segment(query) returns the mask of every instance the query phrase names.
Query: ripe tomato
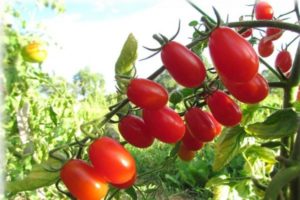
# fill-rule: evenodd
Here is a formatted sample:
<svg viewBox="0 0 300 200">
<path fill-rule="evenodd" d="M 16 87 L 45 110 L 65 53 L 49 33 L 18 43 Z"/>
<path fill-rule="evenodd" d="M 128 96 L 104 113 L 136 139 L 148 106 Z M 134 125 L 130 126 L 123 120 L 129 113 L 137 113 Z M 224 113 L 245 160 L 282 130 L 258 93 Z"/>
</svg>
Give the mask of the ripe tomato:
<svg viewBox="0 0 300 200">
<path fill-rule="evenodd" d="M 127 182 L 122 184 L 110 184 L 114 187 L 120 189 L 125 189 L 129 188 L 133 185 L 134 185 L 135 182 L 137 177 L 136 174 Z"/>
<path fill-rule="evenodd" d="M 259 1 L 255 6 L 255 16 L 257 20 L 272 20 L 273 16 L 273 9 L 272 7 L 268 2 L 264 1 Z"/>
<path fill-rule="evenodd" d="M 168 100 L 168 93 L 166 89 L 161 85 L 151 80 L 138 78 L 134 78 L 136 79 L 132 79 L 128 86 L 127 93 L 128 99 L 133 103 L 138 106 L 142 108 L 149 109 L 157 109 L 161 108 L 167 104 Z"/>
<path fill-rule="evenodd" d="M 161 58 L 163 63 L 165 67 L 171 75 L 175 80 L 177 82 L 185 87 L 192 88 L 200 86 L 203 82 L 206 76 L 206 70 L 204 65 L 200 58 L 190 50 L 184 46 L 176 42 L 170 40 L 162 49 L 161 54 Z"/>
<path fill-rule="evenodd" d="M 283 30 L 278 28 L 268 27 L 266 31 L 266 37 L 268 37 L 268 39 L 275 40 L 279 39 L 282 35 L 283 34 Z"/>
<path fill-rule="evenodd" d="M 166 106 L 161 109 L 157 110 L 150 110 L 144 109 L 143 112 L 143 118 L 145 122 L 147 128 L 150 134 L 151 135 L 161 141 L 167 143 L 175 143 L 179 141 L 183 138 L 185 131 L 185 125 L 183 121 L 179 115 L 173 110 Z"/>
<path fill-rule="evenodd" d="M 248 28 L 247 30 L 246 28 L 246 31 L 245 31 L 239 35 L 243 36 L 241 37 L 247 38 L 251 36 L 252 34 L 252 28 Z M 237 31 L 238 31 L 242 28 L 238 28 Z"/>
<path fill-rule="evenodd" d="M 96 140 L 90 145 L 89 150 L 89 157 L 92 164 L 100 175 L 106 180 L 111 183 L 116 184 L 122 184 L 129 181 L 133 177 L 136 172 L 136 168 L 135 161 L 128 151 L 120 144 L 116 141 L 108 137 L 103 137 Z"/>
<path fill-rule="evenodd" d="M 104 179 L 99 175 L 95 169 L 83 161 L 73 159 L 75 160 L 69 160 L 63 167 L 60 172 L 61 179 L 71 194 L 78 199 L 93 200 L 97 199 L 101 199 L 106 196 L 108 189 L 108 185 Z"/>
<path fill-rule="evenodd" d="M 292 58 L 290 53 L 286 50 L 281 50 L 283 51 L 280 51 L 276 57 L 275 62 L 275 67 L 282 71 L 284 73 L 288 72 L 291 68 L 292 64 Z"/>
<path fill-rule="evenodd" d="M 210 112 L 207 112 L 205 111 L 213 121 L 214 122 L 216 126 L 216 130 L 215 137 L 219 135 L 220 134 L 222 130 L 222 126 L 214 117 Z"/>
<path fill-rule="evenodd" d="M 185 114 L 185 119 L 187 126 L 190 131 L 190 132 L 195 138 L 204 142 L 212 141 L 217 133 L 217 129 L 216 125 L 213 120 L 207 113 L 196 107 L 193 107 L 188 110 Z"/>
<path fill-rule="evenodd" d="M 234 126 L 240 123 L 240 122 L 242 118 L 242 113 L 238 105 L 225 93 L 219 90 L 217 90 L 210 95 L 206 98 L 206 100 L 207 104 L 212 114 L 217 121 L 221 124 L 225 126 Z"/>
<path fill-rule="evenodd" d="M 186 149 L 193 151 L 196 151 L 202 148 L 203 144 L 203 142 L 197 139 L 193 136 L 188 128 L 189 127 L 186 127 L 186 131 L 183 138 L 182 137 L 182 141 L 183 145 L 187 148 Z"/>
<path fill-rule="evenodd" d="M 132 115 L 128 115 L 121 119 L 121 120 L 118 126 L 120 132 L 126 141 L 134 146 L 141 148 L 145 148 L 151 146 L 154 141 L 153 137 L 147 133 L 147 129 L 143 119 L 139 117 Z"/>
<path fill-rule="evenodd" d="M 188 150 L 184 144 L 183 146 L 182 142 L 179 147 L 179 149 L 177 153 L 180 159 L 184 161 L 191 161 L 195 156 L 196 152 L 194 151 Z"/>
<path fill-rule="evenodd" d="M 267 39 L 269 38 L 264 37 L 259 41 L 258 46 L 258 51 L 259 55 L 263 57 L 267 57 L 271 55 L 272 54 L 274 50 L 274 46 L 272 40 Z"/>
<path fill-rule="evenodd" d="M 23 46 L 22 53 L 21 51 L 23 57 L 25 61 L 35 63 L 40 63 L 44 61 L 47 57 L 48 54 L 46 49 L 44 45 L 42 43 L 38 42 L 32 42 L 30 43 L 24 47 Z"/>
<path fill-rule="evenodd" d="M 268 82 L 259 74 L 257 74 L 253 79 L 248 82 L 244 83 L 236 83 L 228 81 L 225 80 L 227 79 L 222 79 L 222 81 L 225 86 L 228 90 L 235 98 L 244 103 L 250 104 L 254 104 L 258 103 L 267 97 L 269 90 Z"/>
<path fill-rule="evenodd" d="M 208 44 L 209 48 L 210 55 L 216 69 L 220 76 L 226 77 L 228 79 L 235 82 L 246 82 L 252 79 L 258 71 L 259 62 L 258 57 L 255 51 L 249 42 L 247 41 L 237 33 L 231 29 L 227 27 L 218 27 L 211 33 Z"/>
</svg>

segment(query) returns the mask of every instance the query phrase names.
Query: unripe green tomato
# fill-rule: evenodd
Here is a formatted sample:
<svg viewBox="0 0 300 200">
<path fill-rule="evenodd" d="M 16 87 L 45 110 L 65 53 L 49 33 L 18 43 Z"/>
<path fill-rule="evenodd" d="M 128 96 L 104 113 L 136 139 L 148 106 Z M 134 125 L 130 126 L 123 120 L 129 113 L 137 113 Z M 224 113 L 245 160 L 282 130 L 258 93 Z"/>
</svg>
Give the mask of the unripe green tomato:
<svg viewBox="0 0 300 200">
<path fill-rule="evenodd" d="M 47 57 L 48 53 L 45 47 L 46 46 L 39 42 L 32 42 L 23 47 L 22 52 L 21 52 L 23 57 L 25 61 L 33 63 L 40 63 L 44 61 Z"/>
</svg>

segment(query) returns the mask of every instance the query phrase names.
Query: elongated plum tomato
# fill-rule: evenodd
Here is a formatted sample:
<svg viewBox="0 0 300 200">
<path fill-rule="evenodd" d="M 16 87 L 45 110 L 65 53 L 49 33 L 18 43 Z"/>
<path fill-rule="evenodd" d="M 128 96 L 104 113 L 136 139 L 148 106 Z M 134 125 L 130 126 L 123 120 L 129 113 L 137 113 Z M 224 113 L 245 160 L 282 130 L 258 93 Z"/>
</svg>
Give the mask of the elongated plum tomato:
<svg viewBox="0 0 300 200">
<path fill-rule="evenodd" d="M 48 53 L 46 49 L 45 45 L 39 42 L 38 42 L 35 41 L 30 43 L 24 47 L 23 46 L 22 53 L 21 51 L 23 57 L 25 61 L 35 63 L 40 63 L 44 61 L 47 57 Z"/>
<path fill-rule="evenodd" d="M 245 38 L 247 38 L 251 36 L 252 34 L 252 28 L 248 28 L 242 33 L 240 33 L 241 36 Z M 239 31 L 243 28 L 237 28 L 237 31 Z"/>
<path fill-rule="evenodd" d="M 268 27 L 266 31 L 266 37 L 269 37 L 267 38 L 272 40 L 273 40 L 273 41 L 278 39 L 282 36 L 283 32 L 283 30 L 278 28 Z"/>
<path fill-rule="evenodd" d="M 164 45 L 161 52 L 161 58 L 163 63 L 165 67 L 173 78 L 180 84 L 185 87 L 192 88 L 200 86 L 203 82 L 206 76 L 206 70 L 204 65 L 200 58 L 190 50 L 184 46 L 179 43 L 171 41 Z"/>
<path fill-rule="evenodd" d="M 222 126 L 213 116 L 210 112 L 204 111 L 204 112 L 208 113 L 206 114 L 210 116 L 209 117 L 213 120 L 215 124 L 217 129 L 215 137 L 219 135 L 220 135 L 220 134 L 222 130 Z"/>
<path fill-rule="evenodd" d="M 175 111 L 170 108 L 166 106 L 158 110 L 150 110 L 144 109 L 143 112 L 143 118 L 150 135 L 151 135 L 161 141 L 167 143 L 175 143 L 179 141 L 183 138 L 185 131 L 185 126 L 184 122 L 181 118 Z"/>
<path fill-rule="evenodd" d="M 273 16 L 273 10 L 272 6 L 267 2 L 262 0 L 260 1 L 257 2 L 259 3 L 256 3 L 254 11 L 255 12 L 255 16 L 257 20 L 272 20 Z"/>
<path fill-rule="evenodd" d="M 267 97 L 269 92 L 269 86 L 267 81 L 259 74 L 257 74 L 253 79 L 248 82 L 242 83 L 237 83 L 231 82 L 221 78 L 222 81 L 225 86 L 232 95 L 238 100 L 244 103 L 249 104 L 254 104 L 258 103 Z"/>
<path fill-rule="evenodd" d="M 206 98 L 206 100 L 207 104 L 212 114 L 217 121 L 221 124 L 225 126 L 233 126 L 238 125 L 241 121 L 242 117 L 242 113 L 238 105 L 225 93 L 219 90 L 217 90 L 210 95 Z"/>
<path fill-rule="evenodd" d="M 271 55 L 272 54 L 274 50 L 274 46 L 273 41 L 266 37 L 264 37 L 259 41 L 258 46 L 258 51 L 259 55 L 263 57 L 267 57 Z"/>
<path fill-rule="evenodd" d="M 185 119 L 187 126 L 190 131 L 190 132 L 195 138 L 204 142 L 212 141 L 217 133 L 217 129 L 216 125 L 209 115 L 207 113 L 196 107 L 193 107 L 188 110 L 185 114 Z"/>
<path fill-rule="evenodd" d="M 135 161 L 128 151 L 120 144 L 115 140 L 108 137 L 103 137 L 96 140 L 90 145 L 89 150 L 89 157 L 92 164 L 100 175 L 108 182 L 115 184 L 122 184 L 129 181 L 133 177 L 136 172 L 136 168 Z"/>
<path fill-rule="evenodd" d="M 182 141 L 183 145 L 187 148 L 186 149 L 193 151 L 196 151 L 202 148 L 203 144 L 203 142 L 193 136 L 188 128 L 189 127 L 186 127 L 186 131 L 183 138 L 182 137 Z"/>
<path fill-rule="evenodd" d="M 290 53 L 286 50 L 283 50 L 279 52 L 276 57 L 275 62 L 275 67 L 279 69 L 284 73 L 288 72 L 291 68 L 292 64 L 292 58 Z"/>
<path fill-rule="evenodd" d="M 131 102 L 140 107 L 146 109 L 157 109 L 161 108 L 167 104 L 168 100 L 168 93 L 166 89 L 161 85 L 151 80 L 138 78 L 136 78 L 131 80 L 128 86 L 127 93 L 128 98 Z"/>
<path fill-rule="evenodd" d="M 134 185 L 135 182 L 137 177 L 136 174 L 127 182 L 122 184 L 110 184 L 116 188 L 122 189 L 126 189 L 132 187 L 130 186 Z"/>
<path fill-rule="evenodd" d="M 191 161 L 195 156 L 196 152 L 188 149 L 187 150 L 186 146 L 181 143 L 179 147 L 179 149 L 177 153 L 180 159 L 184 161 Z"/>
<path fill-rule="evenodd" d="M 255 51 L 249 42 L 232 29 L 225 27 L 219 27 L 214 29 L 210 36 L 208 45 L 211 58 L 216 69 L 220 76 L 226 77 L 228 79 L 235 82 L 246 82 L 252 79 L 258 71 L 259 62 L 258 57 Z"/>
<path fill-rule="evenodd" d="M 121 120 L 118 126 L 120 132 L 126 141 L 134 146 L 141 148 L 145 148 L 151 146 L 154 141 L 154 137 L 153 137 L 147 133 L 147 129 L 143 119 L 139 117 L 132 115 L 128 115 L 121 119 Z"/>
<path fill-rule="evenodd" d="M 68 161 L 63 167 L 60 172 L 61 179 L 71 194 L 78 199 L 91 200 L 101 199 L 106 196 L 108 189 L 108 185 L 105 180 L 101 177 L 95 169 L 83 161 L 81 160 L 77 160 L 73 159 Z"/>
</svg>

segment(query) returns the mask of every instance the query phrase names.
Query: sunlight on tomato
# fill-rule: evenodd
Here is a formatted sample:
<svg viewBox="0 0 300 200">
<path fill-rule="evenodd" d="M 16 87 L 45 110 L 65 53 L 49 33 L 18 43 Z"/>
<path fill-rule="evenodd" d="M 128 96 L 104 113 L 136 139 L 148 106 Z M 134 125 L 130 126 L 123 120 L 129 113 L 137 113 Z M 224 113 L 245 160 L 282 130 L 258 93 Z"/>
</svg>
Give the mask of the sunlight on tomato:
<svg viewBox="0 0 300 200">
<path fill-rule="evenodd" d="M 46 49 L 45 45 L 39 42 L 33 42 L 31 43 L 30 43 L 24 47 L 23 47 L 22 51 L 22 55 L 25 61 L 35 63 L 40 63 L 44 61 L 47 57 L 48 53 Z"/>
</svg>

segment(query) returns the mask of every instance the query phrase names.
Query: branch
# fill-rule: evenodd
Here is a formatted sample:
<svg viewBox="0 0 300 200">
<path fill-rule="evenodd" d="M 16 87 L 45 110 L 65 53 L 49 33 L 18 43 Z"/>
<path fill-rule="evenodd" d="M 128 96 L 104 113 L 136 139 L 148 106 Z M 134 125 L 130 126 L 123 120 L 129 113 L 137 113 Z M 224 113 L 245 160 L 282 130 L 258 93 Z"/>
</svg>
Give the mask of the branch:
<svg viewBox="0 0 300 200">
<path fill-rule="evenodd" d="M 286 86 L 286 82 L 270 82 L 268 83 L 269 87 L 274 88 L 285 88 Z"/>
<path fill-rule="evenodd" d="M 279 80 L 283 80 L 283 77 L 271 66 L 266 62 L 263 58 L 259 57 L 259 61 L 267 67 Z"/>
<path fill-rule="evenodd" d="M 288 80 L 288 82 L 289 86 L 293 87 L 294 86 L 298 86 L 300 82 L 300 42 L 299 40 L 297 50 L 295 55 L 293 64 L 290 76 Z"/>
<path fill-rule="evenodd" d="M 295 5 L 294 10 L 295 8 L 295 11 L 298 21 L 300 21 L 300 15 L 299 11 L 298 0 L 295 0 L 295 4 L 293 5 Z"/>
</svg>

